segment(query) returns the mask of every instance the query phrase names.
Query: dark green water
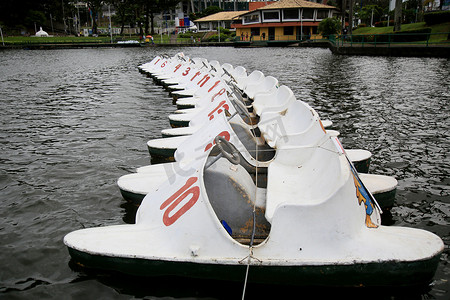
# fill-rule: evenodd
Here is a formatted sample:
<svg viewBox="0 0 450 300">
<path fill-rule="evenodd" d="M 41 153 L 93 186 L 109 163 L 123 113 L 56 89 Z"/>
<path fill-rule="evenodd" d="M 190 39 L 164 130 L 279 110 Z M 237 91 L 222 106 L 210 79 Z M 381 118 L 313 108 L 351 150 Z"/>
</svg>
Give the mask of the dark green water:
<svg viewBox="0 0 450 300">
<path fill-rule="evenodd" d="M 126 223 L 133 219 L 134 210 L 125 204 L 116 185 L 117 178 L 151 162 L 145 144 L 150 139 L 159 138 L 161 130 L 169 127 L 168 114 L 175 110 L 167 93 L 136 69 L 162 52 L 172 55 L 182 50 L 190 57 L 204 57 L 243 66 L 249 71 L 259 70 L 278 79 L 293 90 L 296 97 L 314 107 L 323 119 L 331 119 L 345 147 L 367 149 L 373 153 L 371 172 L 397 177 L 399 183 L 396 206 L 382 219 L 385 224 L 420 228 L 436 233 L 447 244 L 433 283 L 428 289 L 412 290 L 316 289 L 261 286 L 248 286 L 246 299 L 292 297 L 313 299 L 333 297 L 387 299 L 450 299 L 450 271 L 449 260 L 450 231 L 449 160 L 450 130 L 450 63 L 447 59 L 415 58 L 356 57 L 335 56 L 325 49 L 277 48 L 247 49 L 221 48 L 194 48 L 172 49 L 136 48 L 32 51 L 18 50 L 0 52 L 0 99 L 1 103 L 0 158 L 0 298 L 13 299 L 123 299 L 136 298 L 159 299 L 185 298 L 190 299 L 240 299 L 242 290 L 242 283 L 228 284 L 204 281 L 165 279 L 143 280 L 109 274 L 87 273 L 70 267 L 68 251 L 61 241 L 65 234 L 79 228 Z"/>
</svg>

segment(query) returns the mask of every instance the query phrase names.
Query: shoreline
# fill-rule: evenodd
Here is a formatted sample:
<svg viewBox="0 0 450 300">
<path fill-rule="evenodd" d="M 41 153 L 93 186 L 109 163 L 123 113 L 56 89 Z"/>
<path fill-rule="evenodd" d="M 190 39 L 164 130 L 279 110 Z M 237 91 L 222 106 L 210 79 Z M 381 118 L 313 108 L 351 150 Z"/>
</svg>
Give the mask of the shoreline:
<svg viewBox="0 0 450 300">
<path fill-rule="evenodd" d="M 364 46 L 358 45 L 350 45 L 336 46 L 326 40 L 319 42 L 298 43 L 293 45 L 287 45 L 284 47 L 299 47 L 297 48 L 309 47 L 328 48 L 333 54 L 340 55 L 384 56 L 393 57 L 425 57 L 450 58 L 450 44 L 442 45 L 430 45 L 426 46 L 418 45 L 373 45 L 365 44 Z M 73 49 L 94 48 L 119 48 L 142 47 L 228 47 L 251 48 L 262 48 L 271 46 L 254 45 L 250 44 L 246 45 L 240 45 L 233 42 L 213 42 L 209 43 L 179 44 L 130 44 L 108 43 L 67 43 L 45 44 L 32 44 L 0 45 L 0 50 L 14 49 L 35 50 Z"/>
<path fill-rule="evenodd" d="M 352 45 L 336 46 L 329 43 L 328 47 L 333 54 L 340 55 L 350 55 L 373 56 L 402 57 L 422 57 L 445 58 L 450 58 L 450 44 L 444 45 L 430 45 L 426 46 L 416 45 L 363 45 L 365 46 L 357 45 Z"/>
</svg>

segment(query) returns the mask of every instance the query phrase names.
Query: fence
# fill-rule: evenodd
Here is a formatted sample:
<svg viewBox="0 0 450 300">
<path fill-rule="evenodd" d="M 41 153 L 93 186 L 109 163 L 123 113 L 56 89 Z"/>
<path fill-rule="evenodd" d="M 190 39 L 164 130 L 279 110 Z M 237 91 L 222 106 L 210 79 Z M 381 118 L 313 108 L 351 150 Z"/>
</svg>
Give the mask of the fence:
<svg viewBox="0 0 450 300">
<path fill-rule="evenodd" d="M 442 33 L 403 33 L 381 34 L 350 35 L 330 35 L 329 40 L 334 46 L 339 47 L 343 46 L 348 47 L 362 47 L 366 46 L 375 47 L 379 46 L 383 47 L 387 47 L 399 45 L 415 45 L 427 47 L 431 45 L 450 45 L 450 32 L 444 32 Z"/>
</svg>

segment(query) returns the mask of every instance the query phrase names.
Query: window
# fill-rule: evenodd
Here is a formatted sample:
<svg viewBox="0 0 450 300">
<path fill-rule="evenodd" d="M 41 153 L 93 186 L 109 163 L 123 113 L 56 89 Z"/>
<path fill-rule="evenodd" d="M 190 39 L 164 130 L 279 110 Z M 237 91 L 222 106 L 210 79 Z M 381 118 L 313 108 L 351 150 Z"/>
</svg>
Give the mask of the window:
<svg viewBox="0 0 450 300">
<path fill-rule="evenodd" d="M 312 9 L 304 9 L 303 12 L 303 17 L 304 21 L 305 19 L 312 20 L 314 17 L 314 10 Z"/>
<path fill-rule="evenodd" d="M 299 11 L 298 9 L 284 9 L 283 12 L 283 20 L 300 20 Z"/>
<path fill-rule="evenodd" d="M 328 18 L 328 15 L 329 11 L 327 10 L 318 10 L 317 15 L 317 19 L 323 19 Z"/>
<path fill-rule="evenodd" d="M 261 22 L 260 21 L 259 13 L 256 13 L 252 14 L 244 16 L 243 24 L 257 23 Z"/>
<path fill-rule="evenodd" d="M 284 27 L 284 35 L 286 36 L 290 35 L 294 35 L 294 27 L 290 26 L 288 27 Z"/>
<path fill-rule="evenodd" d="M 254 36 L 259 36 L 260 34 L 260 28 L 251 28 L 251 34 Z"/>
<path fill-rule="evenodd" d="M 202 30 L 208 30 L 210 29 L 209 25 L 210 24 L 206 22 L 202 22 L 200 23 L 196 23 L 199 24 L 199 29 Z"/>
<path fill-rule="evenodd" d="M 263 20 L 264 22 L 271 21 L 280 21 L 280 16 L 279 11 L 263 11 Z"/>
</svg>

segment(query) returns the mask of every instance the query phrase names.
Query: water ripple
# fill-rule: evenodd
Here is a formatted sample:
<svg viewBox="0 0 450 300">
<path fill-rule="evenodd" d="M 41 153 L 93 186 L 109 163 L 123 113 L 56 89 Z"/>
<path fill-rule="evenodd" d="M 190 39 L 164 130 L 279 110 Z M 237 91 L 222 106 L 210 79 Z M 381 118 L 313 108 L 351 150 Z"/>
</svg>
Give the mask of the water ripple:
<svg viewBox="0 0 450 300">
<path fill-rule="evenodd" d="M 167 115 L 175 110 L 167 93 L 135 69 L 139 64 L 149 61 L 158 52 L 152 48 L 30 51 L 3 51 L 0 57 L 0 99 L 2 106 L 0 113 L 0 151 L 0 190 L 2 194 L 0 205 L 0 251 L 4 254 L 0 260 L 0 292 L 13 296 L 51 295 L 56 298 L 65 297 L 67 292 L 85 298 L 93 289 L 99 297 L 110 298 L 118 295 L 114 289 L 91 279 L 82 280 L 67 267 L 68 254 L 61 240 L 66 233 L 79 228 L 133 222 L 133 212 L 126 206 L 116 186 L 117 178 L 139 166 L 150 164 L 146 143 L 150 138 L 159 138 L 161 130 L 170 127 Z M 450 162 L 448 157 L 450 138 L 449 106 L 450 94 L 450 61 L 443 59 L 334 56 L 326 49 L 270 48 L 254 49 L 214 48 L 200 47 L 184 49 L 187 55 L 244 66 L 248 71 L 259 70 L 274 77 L 292 89 L 297 99 L 305 101 L 315 108 L 323 119 L 331 119 L 346 148 L 365 148 L 373 153 L 371 172 L 394 176 L 399 180 L 396 205 L 388 215 L 390 225 L 403 225 L 434 231 L 443 238 L 447 246 L 436 276 L 436 284 L 429 293 L 420 296 L 442 299 L 450 292 L 448 258 L 450 214 Z M 181 49 L 164 49 L 168 55 L 173 55 Z"/>
</svg>

